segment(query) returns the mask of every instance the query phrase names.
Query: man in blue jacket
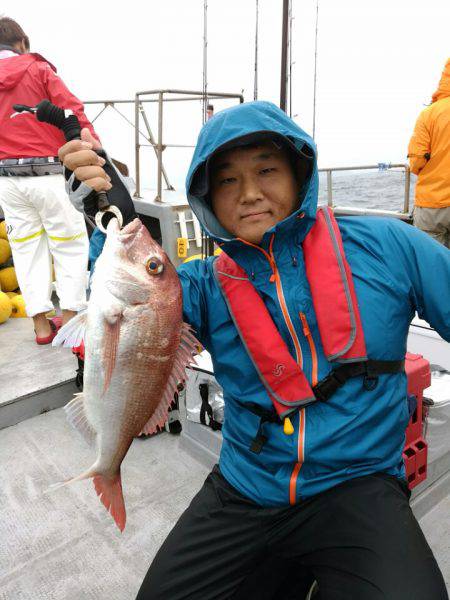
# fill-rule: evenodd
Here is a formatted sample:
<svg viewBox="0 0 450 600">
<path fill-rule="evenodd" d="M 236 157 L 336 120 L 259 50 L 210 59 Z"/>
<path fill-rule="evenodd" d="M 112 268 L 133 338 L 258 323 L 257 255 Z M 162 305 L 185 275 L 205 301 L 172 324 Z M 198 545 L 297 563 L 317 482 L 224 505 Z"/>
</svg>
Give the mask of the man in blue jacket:
<svg viewBox="0 0 450 600">
<path fill-rule="evenodd" d="M 408 329 L 415 311 L 450 341 L 450 252 L 420 231 L 397 220 L 372 217 L 340 217 L 335 228 L 328 212 L 320 219 L 328 233 L 310 243 L 317 219 L 318 176 L 314 141 L 272 103 L 253 102 L 219 112 L 202 128 L 185 185 L 190 205 L 206 232 L 220 244 L 228 260 L 192 261 L 178 269 L 183 289 L 184 316 L 212 357 L 216 378 L 224 389 L 225 415 L 220 461 L 157 553 L 138 595 L 139 600 L 304 598 L 313 578 L 318 581 L 321 599 L 448 599 L 440 570 L 409 506 L 402 455 L 405 430 L 409 416 L 403 367 Z M 279 362 L 272 373 L 264 371 L 266 339 L 258 331 L 262 323 L 273 326 L 274 354 L 282 347 L 296 367 L 303 396 L 288 401 L 276 379 L 287 366 Z M 86 142 L 69 142 L 60 152 L 66 166 L 84 181 L 84 190 L 110 188 Z M 334 355 L 330 348 L 342 333 L 341 327 L 347 327 L 351 342 Z M 336 266 L 327 271 L 328 252 L 320 252 L 328 241 L 336 251 Z M 320 297 L 329 290 L 336 295 L 336 306 L 321 306 Z M 255 306 L 239 322 L 240 299 Z M 355 356 L 346 352 L 358 338 L 361 343 Z M 349 327 L 339 322 L 341 302 Z M 319 383 L 334 381 L 331 394 Z M 239 295 L 225 287 L 234 279 Z"/>
</svg>

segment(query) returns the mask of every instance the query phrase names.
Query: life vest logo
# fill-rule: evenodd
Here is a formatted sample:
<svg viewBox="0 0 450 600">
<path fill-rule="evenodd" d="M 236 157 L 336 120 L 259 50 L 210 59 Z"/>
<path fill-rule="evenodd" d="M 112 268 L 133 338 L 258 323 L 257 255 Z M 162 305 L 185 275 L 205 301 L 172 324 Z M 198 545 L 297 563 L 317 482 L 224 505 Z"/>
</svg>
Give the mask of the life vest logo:
<svg viewBox="0 0 450 600">
<path fill-rule="evenodd" d="M 286 368 L 284 364 L 279 363 L 279 364 L 276 365 L 272 372 L 275 377 L 278 377 L 282 375 Z"/>
</svg>

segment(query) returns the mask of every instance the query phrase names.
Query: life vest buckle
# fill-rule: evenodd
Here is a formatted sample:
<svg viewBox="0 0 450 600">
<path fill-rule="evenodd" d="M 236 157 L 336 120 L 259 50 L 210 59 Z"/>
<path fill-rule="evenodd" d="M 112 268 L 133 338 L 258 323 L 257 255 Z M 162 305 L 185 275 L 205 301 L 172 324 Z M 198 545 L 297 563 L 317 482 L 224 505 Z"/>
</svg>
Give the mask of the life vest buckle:
<svg viewBox="0 0 450 600">
<path fill-rule="evenodd" d="M 335 371 L 331 371 L 329 374 L 320 381 L 312 388 L 316 399 L 322 402 L 327 402 L 332 395 L 345 383 L 345 379 L 343 381 Z"/>
<path fill-rule="evenodd" d="M 368 391 L 373 391 L 377 387 L 379 378 L 377 374 L 371 370 L 370 365 L 368 360 L 365 364 L 365 374 L 363 380 L 363 387 Z"/>
</svg>

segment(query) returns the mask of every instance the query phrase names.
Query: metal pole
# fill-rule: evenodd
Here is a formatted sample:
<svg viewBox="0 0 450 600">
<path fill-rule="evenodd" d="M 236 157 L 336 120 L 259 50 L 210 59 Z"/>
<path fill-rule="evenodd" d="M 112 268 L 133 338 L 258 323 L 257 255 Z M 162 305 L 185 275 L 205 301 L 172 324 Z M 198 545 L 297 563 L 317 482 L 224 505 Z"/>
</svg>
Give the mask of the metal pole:
<svg viewBox="0 0 450 600">
<path fill-rule="evenodd" d="M 316 0 L 316 20 L 315 43 L 315 50 L 314 73 L 314 85 L 313 108 L 313 125 L 312 136 L 314 140 L 315 138 L 316 114 L 316 99 L 317 77 L 317 52 L 318 30 L 318 0 Z"/>
<path fill-rule="evenodd" d="M 140 175 L 139 152 L 139 94 L 136 94 L 135 99 L 135 163 L 136 185 L 136 189 L 134 195 L 136 197 L 140 197 Z"/>
<path fill-rule="evenodd" d="M 156 146 L 155 140 L 142 103 L 140 103 L 140 112 L 148 133 L 148 138 L 155 151 L 155 153 L 158 157 L 158 152 Z M 174 190 L 174 187 L 170 183 L 167 173 L 163 164 L 162 165 L 162 176 L 163 176 L 168 190 Z"/>
<path fill-rule="evenodd" d="M 281 59 L 281 69 L 280 92 L 280 108 L 286 112 L 287 74 L 287 69 L 288 47 L 287 43 L 288 37 L 288 29 L 289 21 L 288 17 L 289 13 L 289 0 L 283 0 L 282 36 Z"/>
<path fill-rule="evenodd" d="M 207 63 L 207 10 L 208 6 L 207 4 L 207 0 L 204 0 L 204 26 L 203 49 L 203 125 L 207 119 Z"/>
<path fill-rule="evenodd" d="M 410 169 L 408 165 L 405 165 L 405 181 L 404 202 L 404 213 L 409 215 L 410 193 L 410 181 L 411 177 L 410 176 L 411 174 Z"/>
<path fill-rule="evenodd" d="M 292 64 L 293 66 L 292 57 L 292 19 L 293 21 L 292 12 L 292 4 L 293 3 L 289 2 L 289 37 L 288 41 L 289 51 L 289 116 L 292 117 Z"/>
<path fill-rule="evenodd" d="M 163 147 L 162 143 L 163 125 L 163 92 L 159 92 L 158 111 L 158 161 L 157 186 L 157 197 L 154 199 L 157 201 L 162 201 L 162 157 Z"/>
<path fill-rule="evenodd" d="M 257 100 L 258 96 L 258 28 L 259 6 L 259 0 L 256 0 L 256 21 L 255 44 L 255 50 L 254 73 L 254 100 Z"/>
<path fill-rule="evenodd" d="M 327 170 L 327 198 L 328 206 L 332 207 L 333 205 L 332 192 L 332 172 L 331 170 Z"/>
</svg>

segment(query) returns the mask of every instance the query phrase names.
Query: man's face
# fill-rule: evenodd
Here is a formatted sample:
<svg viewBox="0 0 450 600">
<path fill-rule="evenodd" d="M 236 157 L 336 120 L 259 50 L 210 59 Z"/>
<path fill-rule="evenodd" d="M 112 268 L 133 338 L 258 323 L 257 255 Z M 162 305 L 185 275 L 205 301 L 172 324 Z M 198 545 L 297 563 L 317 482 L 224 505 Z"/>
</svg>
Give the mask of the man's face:
<svg viewBox="0 0 450 600">
<path fill-rule="evenodd" d="M 213 212 L 223 227 L 234 236 L 255 244 L 259 244 L 265 232 L 277 223 L 289 216 L 298 206 L 299 185 L 294 175 L 288 157 L 272 143 L 268 142 L 257 146 L 238 148 L 223 152 L 213 159 L 211 167 L 211 195 Z"/>
</svg>

